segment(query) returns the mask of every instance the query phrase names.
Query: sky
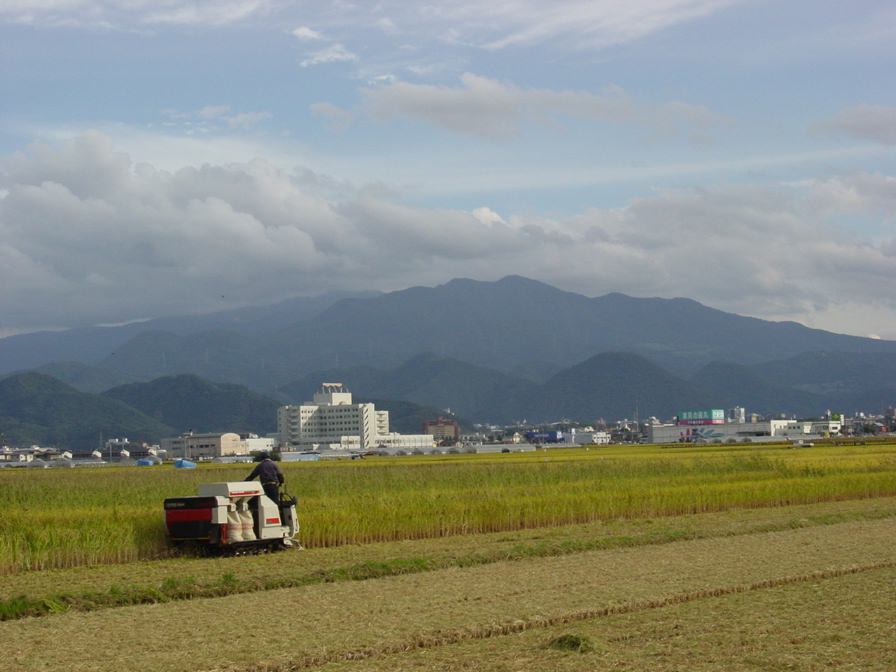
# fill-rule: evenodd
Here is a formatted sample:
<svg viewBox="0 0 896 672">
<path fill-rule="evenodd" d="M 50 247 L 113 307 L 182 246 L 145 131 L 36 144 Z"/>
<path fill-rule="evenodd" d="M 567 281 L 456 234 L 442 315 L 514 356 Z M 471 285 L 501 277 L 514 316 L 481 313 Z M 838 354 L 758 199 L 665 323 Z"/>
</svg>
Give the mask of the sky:
<svg viewBox="0 0 896 672">
<path fill-rule="evenodd" d="M 338 290 L 391 290 L 440 284 L 459 276 L 491 281 L 515 273 L 592 297 L 616 291 L 635 296 L 688 297 L 722 310 L 864 336 L 896 338 L 896 3 L 885 1 L 766 0 L 503 0 L 443 3 L 258 0 L 3 0 L 0 17 L 0 335 L 210 311 Z"/>
</svg>

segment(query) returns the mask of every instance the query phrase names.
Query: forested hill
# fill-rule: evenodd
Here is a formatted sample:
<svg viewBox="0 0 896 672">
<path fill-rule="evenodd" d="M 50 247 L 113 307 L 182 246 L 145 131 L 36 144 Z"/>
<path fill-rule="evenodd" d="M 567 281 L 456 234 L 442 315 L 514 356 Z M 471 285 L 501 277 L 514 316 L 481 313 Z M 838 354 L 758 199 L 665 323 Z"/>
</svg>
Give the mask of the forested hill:
<svg viewBox="0 0 896 672">
<path fill-rule="evenodd" d="M 103 393 L 103 396 L 120 401 L 181 432 L 190 431 L 204 432 L 215 431 L 249 432 L 264 434 L 276 431 L 278 400 L 256 393 L 240 385 L 210 382 L 194 375 L 180 375 L 159 378 L 145 383 L 136 383 L 115 387 Z"/>
<path fill-rule="evenodd" d="M 101 445 L 101 437 L 127 436 L 132 440 L 158 441 L 161 437 L 172 434 L 173 429 L 164 423 L 148 416 L 120 401 L 99 395 L 81 392 L 51 377 L 35 373 L 26 373 L 0 379 L 0 429 L 4 443 L 21 446 L 33 445 L 54 446 L 86 452 Z"/>
</svg>

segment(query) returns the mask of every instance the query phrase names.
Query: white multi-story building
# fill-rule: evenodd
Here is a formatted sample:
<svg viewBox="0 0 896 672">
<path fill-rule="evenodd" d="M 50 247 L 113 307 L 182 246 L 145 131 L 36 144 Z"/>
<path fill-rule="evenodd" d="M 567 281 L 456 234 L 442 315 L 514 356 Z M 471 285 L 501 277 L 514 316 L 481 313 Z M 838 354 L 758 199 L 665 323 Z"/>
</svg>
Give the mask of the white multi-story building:
<svg viewBox="0 0 896 672">
<path fill-rule="evenodd" d="M 241 441 L 245 447 L 245 452 L 249 454 L 265 452 L 270 453 L 274 450 L 276 442 L 274 438 L 270 437 L 260 437 L 255 434 L 249 434 L 241 437 Z"/>
<path fill-rule="evenodd" d="M 611 437 L 610 432 L 594 430 L 592 427 L 585 427 L 571 430 L 571 441 L 578 445 L 609 445 Z"/>
<path fill-rule="evenodd" d="M 319 391 L 314 394 L 312 401 L 307 401 L 300 405 L 285 405 L 278 409 L 278 432 L 283 450 L 312 449 L 319 447 L 368 450 L 379 447 L 396 450 L 401 448 L 433 446 L 432 436 L 426 435 L 422 441 L 418 435 L 401 435 L 389 431 L 389 411 L 377 411 L 373 403 L 353 403 L 352 394 L 340 383 L 323 383 Z"/>
<path fill-rule="evenodd" d="M 242 441 L 240 435 L 232 432 L 216 433 L 197 433 L 189 432 L 177 437 L 162 438 L 161 447 L 170 457 L 181 457 L 189 459 L 209 459 L 220 457 L 249 454 L 246 443 Z"/>
<path fill-rule="evenodd" d="M 798 437 L 805 435 L 812 435 L 822 437 L 840 434 L 842 427 L 842 423 L 838 420 L 812 420 L 808 421 L 784 420 L 772 420 L 773 431 L 773 435 L 777 436 Z"/>
<path fill-rule="evenodd" d="M 784 441 L 816 437 L 823 438 L 839 434 L 841 430 L 841 421 L 825 420 L 815 420 L 803 421 L 778 419 L 740 423 L 732 422 L 721 424 L 699 425 L 659 424 L 648 426 L 648 442 L 654 443 L 695 442 L 717 442 Z"/>
</svg>

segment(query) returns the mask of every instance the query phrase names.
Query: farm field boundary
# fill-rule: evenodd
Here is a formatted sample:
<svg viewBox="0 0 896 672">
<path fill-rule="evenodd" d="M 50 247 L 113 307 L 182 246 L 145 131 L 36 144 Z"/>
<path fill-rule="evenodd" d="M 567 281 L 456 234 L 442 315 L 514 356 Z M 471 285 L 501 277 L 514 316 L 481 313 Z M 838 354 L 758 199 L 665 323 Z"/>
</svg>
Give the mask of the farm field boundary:
<svg viewBox="0 0 896 672">
<path fill-rule="evenodd" d="M 0 655 L 22 670 L 66 668 L 72 672 L 148 668 L 163 672 L 221 669 L 278 669 L 365 651 L 389 651 L 416 641 L 420 647 L 455 633 L 483 633 L 521 623 L 541 623 L 643 607 L 681 604 L 689 595 L 692 601 L 791 584 L 817 582 L 826 577 L 846 577 L 896 563 L 892 540 L 896 534 L 896 520 L 882 519 L 649 546 L 585 552 L 551 558 L 533 558 L 353 583 L 344 582 L 219 598 L 127 607 L 93 613 L 72 613 L 0 623 Z M 263 646 L 258 643 L 257 629 L 246 625 L 269 620 L 275 611 L 291 626 L 266 631 Z M 116 632 L 116 647 L 96 647 L 91 639 L 77 636 L 87 632 Z M 144 633 L 165 633 L 158 637 L 146 637 Z M 172 628 L 171 623 L 190 625 Z"/>
<path fill-rule="evenodd" d="M 28 573 L 0 580 L 0 621 L 74 611 L 87 611 L 133 605 L 222 596 L 342 581 L 364 580 L 457 567 L 468 567 L 524 558 L 553 557 L 596 550 L 662 544 L 685 540 L 707 539 L 896 517 L 896 498 L 877 499 L 719 513 L 529 530 L 510 534 L 479 535 L 474 538 L 453 537 L 442 540 L 376 544 L 349 549 L 335 548 L 265 557 L 164 560 L 134 565 Z"/>
</svg>

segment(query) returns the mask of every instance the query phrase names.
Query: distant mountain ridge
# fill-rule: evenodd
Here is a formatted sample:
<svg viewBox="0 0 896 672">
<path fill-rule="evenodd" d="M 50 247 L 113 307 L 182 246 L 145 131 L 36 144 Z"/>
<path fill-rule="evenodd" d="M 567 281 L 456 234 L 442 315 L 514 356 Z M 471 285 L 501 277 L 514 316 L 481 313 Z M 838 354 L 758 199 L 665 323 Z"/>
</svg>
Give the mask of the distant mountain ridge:
<svg viewBox="0 0 896 672">
<path fill-rule="evenodd" d="M 52 362 L 77 362 L 85 364 L 97 364 L 126 342 L 144 332 L 163 332 L 180 335 L 217 331 L 231 331 L 243 334 L 252 334 L 274 330 L 306 320 L 310 320 L 334 303 L 342 299 L 361 296 L 370 297 L 379 296 L 378 292 L 367 291 L 363 292 L 335 292 L 313 297 L 299 297 L 268 305 L 233 309 L 205 314 L 172 316 L 134 322 L 118 326 L 91 326 L 59 331 L 45 331 L 15 335 L 0 339 L 0 374 L 36 368 Z"/>
<path fill-rule="evenodd" d="M 336 296 L 203 316 L 166 319 L 122 327 L 0 338 L 0 371 L 25 368 L 23 361 L 60 376 L 85 390 L 98 391 L 101 386 L 145 381 L 189 373 L 213 382 L 241 384 L 279 400 L 290 396 L 289 385 L 309 386 L 318 372 L 343 372 L 356 388 L 383 398 L 399 398 L 440 408 L 448 405 L 473 419 L 488 405 L 501 417 L 533 407 L 525 396 L 560 373 L 607 353 L 629 353 L 650 360 L 657 387 L 677 390 L 683 400 L 744 400 L 757 408 L 812 409 L 818 404 L 888 403 L 896 353 L 896 342 L 835 334 L 788 322 L 772 322 L 725 313 L 686 299 L 633 298 L 616 293 L 590 298 L 516 275 L 492 283 L 458 278 L 438 287 L 415 287 L 382 295 Z M 632 371 L 625 378 L 621 360 L 603 361 L 620 376 L 603 376 L 618 391 L 639 377 Z M 556 388 L 543 388 L 543 408 L 559 403 Z M 654 392 L 645 381 L 632 395 L 647 400 Z M 554 386 L 571 385 L 571 378 L 552 381 Z"/>
<path fill-rule="evenodd" d="M 690 377 L 678 376 L 638 354 L 619 352 L 600 354 L 565 369 L 541 383 L 451 359 L 424 353 L 394 368 L 352 367 L 319 370 L 280 388 L 280 396 L 294 404 L 309 399 L 322 381 L 343 382 L 358 396 L 389 397 L 455 412 L 474 422 L 556 421 L 562 417 L 588 423 L 600 417 L 610 420 L 654 415 L 664 420 L 684 410 L 710 407 L 728 409 L 738 405 L 763 415 L 820 416 L 827 408 L 851 412 L 859 409 L 879 413 L 896 402 L 896 378 L 889 386 L 841 391 L 808 391 L 797 386 L 766 380 L 760 373 L 767 369 L 787 369 L 791 364 L 789 359 L 756 367 L 726 362 L 710 363 Z M 857 355 L 854 361 L 875 360 L 876 355 Z"/>
<path fill-rule="evenodd" d="M 626 351 L 644 355 L 676 373 L 690 373 L 715 360 L 749 364 L 784 358 L 810 351 L 896 352 L 896 342 L 838 335 L 789 322 L 776 323 L 725 313 L 686 299 L 640 299 L 614 293 L 592 299 L 518 276 L 510 276 L 493 283 L 457 279 L 435 288 L 413 288 L 367 300 L 348 300 L 335 303 L 312 322 L 283 335 L 316 355 L 316 361 L 332 361 L 340 365 L 362 363 L 395 365 L 422 351 L 507 371 L 535 359 L 554 362 L 557 370 L 578 363 L 598 353 Z"/>
</svg>

